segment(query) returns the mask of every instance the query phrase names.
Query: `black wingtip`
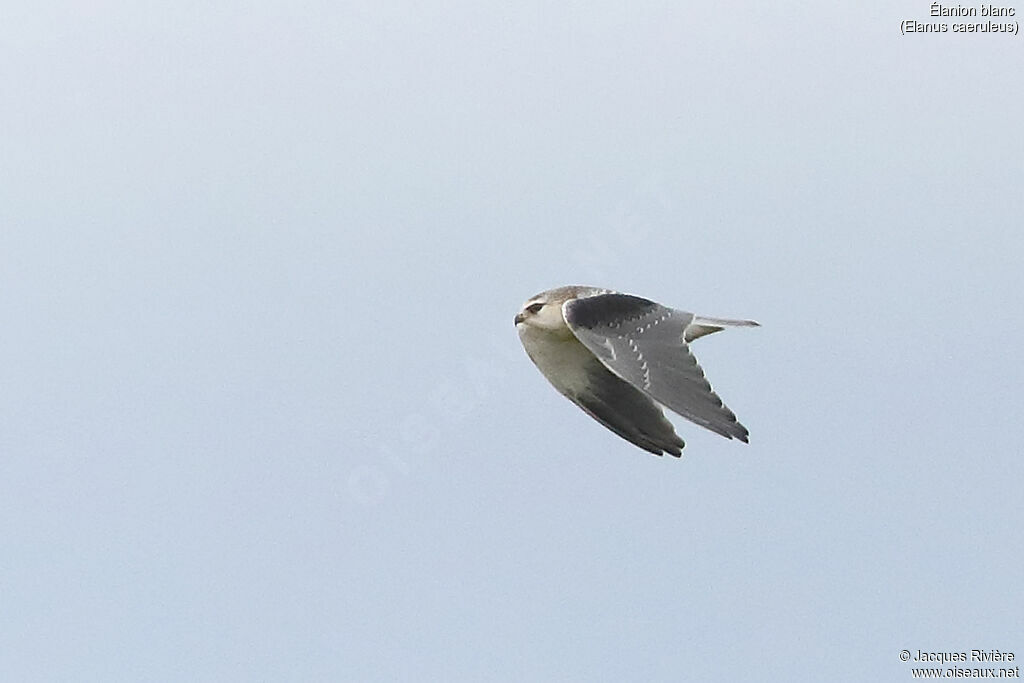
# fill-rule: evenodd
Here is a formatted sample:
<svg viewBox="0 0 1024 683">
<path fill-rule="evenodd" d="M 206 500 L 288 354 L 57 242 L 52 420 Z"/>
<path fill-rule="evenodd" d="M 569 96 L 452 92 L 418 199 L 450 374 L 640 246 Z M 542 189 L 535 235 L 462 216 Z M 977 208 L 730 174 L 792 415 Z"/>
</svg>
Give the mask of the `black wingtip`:
<svg viewBox="0 0 1024 683">
<path fill-rule="evenodd" d="M 734 435 L 737 439 L 744 443 L 749 443 L 749 431 L 743 425 L 738 422 L 736 422 L 737 431 Z"/>
</svg>

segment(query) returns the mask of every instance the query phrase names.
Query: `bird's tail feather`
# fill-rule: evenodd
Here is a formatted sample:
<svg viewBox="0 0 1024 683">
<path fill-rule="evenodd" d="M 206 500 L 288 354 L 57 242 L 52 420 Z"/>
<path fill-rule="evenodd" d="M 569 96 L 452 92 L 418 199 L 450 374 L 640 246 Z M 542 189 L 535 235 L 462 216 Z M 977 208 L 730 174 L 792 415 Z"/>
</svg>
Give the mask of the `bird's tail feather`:
<svg viewBox="0 0 1024 683">
<path fill-rule="evenodd" d="M 704 336 L 720 331 L 726 327 L 749 327 L 760 326 L 757 322 L 750 320 L 726 319 L 701 316 L 694 316 L 693 321 L 686 327 L 685 334 L 685 339 L 687 343 Z"/>
<path fill-rule="evenodd" d="M 728 327 L 741 326 L 745 327 L 760 326 L 758 322 L 750 320 L 726 319 L 701 316 L 695 316 L 692 324 L 721 327 Z"/>
</svg>

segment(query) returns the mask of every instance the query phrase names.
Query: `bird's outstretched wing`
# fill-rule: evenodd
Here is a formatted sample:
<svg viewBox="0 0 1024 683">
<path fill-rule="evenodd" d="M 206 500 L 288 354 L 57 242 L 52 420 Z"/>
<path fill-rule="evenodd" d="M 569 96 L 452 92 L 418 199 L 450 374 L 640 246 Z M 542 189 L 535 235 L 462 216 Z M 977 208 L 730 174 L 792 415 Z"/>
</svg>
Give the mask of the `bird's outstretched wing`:
<svg viewBox="0 0 1024 683">
<path fill-rule="evenodd" d="M 687 329 L 695 319 L 694 314 L 665 307 L 652 301 L 631 295 L 611 293 L 567 300 L 562 309 L 564 319 L 575 336 L 616 376 L 680 415 L 722 436 L 747 442 L 748 432 L 714 392 L 685 341 Z M 715 321 L 738 324 L 742 321 Z"/>
</svg>

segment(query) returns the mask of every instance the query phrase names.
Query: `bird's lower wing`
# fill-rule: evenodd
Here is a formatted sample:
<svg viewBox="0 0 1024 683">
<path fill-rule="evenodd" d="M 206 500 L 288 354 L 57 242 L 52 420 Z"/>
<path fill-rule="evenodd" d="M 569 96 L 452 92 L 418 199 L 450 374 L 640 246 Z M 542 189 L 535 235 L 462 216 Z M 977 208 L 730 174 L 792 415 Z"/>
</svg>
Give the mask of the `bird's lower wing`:
<svg viewBox="0 0 1024 683">
<path fill-rule="evenodd" d="M 748 431 L 715 393 L 685 341 L 686 329 L 694 320 L 693 314 L 668 308 L 643 298 L 621 294 L 603 294 L 567 301 L 563 307 L 563 316 L 575 336 L 616 376 L 685 418 L 727 438 L 748 441 Z"/>
<path fill-rule="evenodd" d="M 565 395 L 596 420 L 623 438 L 656 455 L 661 455 L 665 452 L 680 458 L 685 443 L 676 433 L 672 424 L 665 417 L 660 407 L 644 393 L 611 372 L 595 357 L 584 369 L 586 378 L 585 387 Z"/>
</svg>

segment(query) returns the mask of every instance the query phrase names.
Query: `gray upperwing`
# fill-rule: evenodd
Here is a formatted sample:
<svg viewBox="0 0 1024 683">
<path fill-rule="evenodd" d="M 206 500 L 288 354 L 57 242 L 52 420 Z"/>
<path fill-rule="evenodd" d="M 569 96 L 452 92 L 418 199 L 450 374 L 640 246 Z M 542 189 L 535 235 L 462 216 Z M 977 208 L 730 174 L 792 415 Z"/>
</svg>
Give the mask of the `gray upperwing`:
<svg viewBox="0 0 1024 683">
<path fill-rule="evenodd" d="M 602 294 L 567 301 L 563 306 L 563 316 L 575 336 L 612 372 L 678 414 L 722 436 L 747 441 L 748 432 L 714 392 L 684 339 L 686 329 L 695 318 L 692 313 L 668 308 L 643 298 L 621 294 Z"/>
</svg>

